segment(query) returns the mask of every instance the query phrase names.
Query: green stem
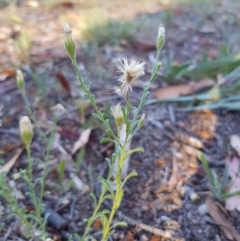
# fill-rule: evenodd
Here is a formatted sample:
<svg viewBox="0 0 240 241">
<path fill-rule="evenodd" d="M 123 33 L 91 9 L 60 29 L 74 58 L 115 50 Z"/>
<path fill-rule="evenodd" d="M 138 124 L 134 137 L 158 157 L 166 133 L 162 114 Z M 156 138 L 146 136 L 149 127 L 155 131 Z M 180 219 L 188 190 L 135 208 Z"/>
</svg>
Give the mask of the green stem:
<svg viewBox="0 0 240 241">
<path fill-rule="evenodd" d="M 31 157 L 31 150 L 30 145 L 28 145 L 26 146 L 28 161 L 28 173 L 27 173 L 29 181 L 32 182 L 32 173 L 33 165 L 33 161 Z"/>
<path fill-rule="evenodd" d="M 40 203 L 42 203 L 42 201 L 44 193 L 45 183 L 48 172 L 47 171 L 47 164 L 50 158 L 50 153 L 53 141 L 55 134 L 55 129 L 57 124 L 58 118 L 55 118 L 53 124 L 50 137 L 51 138 L 47 139 L 47 144 L 46 157 L 43 169 L 43 176 L 41 181 L 41 185 L 39 199 Z"/>
<path fill-rule="evenodd" d="M 107 225 L 108 226 L 104 227 L 102 239 L 102 241 L 106 241 L 111 228 L 111 224 L 116 212 L 119 207 L 121 203 L 122 198 L 123 190 L 121 187 L 121 176 L 123 165 L 125 158 L 125 150 L 121 148 L 121 152 L 119 160 L 118 169 L 116 177 L 116 189 L 112 207 L 108 220 Z M 125 145 L 124 146 L 125 148 Z"/>
<path fill-rule="evenodd" d="M 158 70 L 159 70 L 160 66 L 158 63 L 158 60 L 160 55 L 160 51 L 158 49 L 156 56 L 156 60 L 150 80 L 148 86 L 144 89 L 143 94 L 141 98 L 140 102 L 138 106 L 137 111 L 134 116 L 130 127 L 129 132 L 133 132 L 134 129 L 137 124 L 136 121 L 137 117 L 145 104 L 146 98 L 150 87 L 154 80 L 156 79 Z"/>
<path fill-rule="evenodd" d="M 89 232 L 89 230 L 91 227 L 93 222 L 95 221 L 96 217 L 97 214 L 101 206 L 104 199 L 103 199 L 106 192 L 106 188 L 104 186 L 101 193 L 98 203 L 94 210 L 92 217 L 91 215 L 92 221 L 90 222 L 88 222 L 87 227 L 86 227 L 83 235 L 80 240 L 80 241 L 84 241 L 85 238 Z"/>
<path fill-rule="evenodd" d="M 83 89 L 85 93 L 87 98 L 88 98 L 97 114 L 100 119 L 100 120 L 103 124 L 105 126 L 106 130 L 119 145 L 121 145 L 121 144 L 118 140 L 116 136 L 113 132 L 110 127 L 107 123 L 103 116 L 102 112 L 99 110 L 96 104 L 94 97 L 91 93 L 89 89 L 90 88 L 87 88 L 82 78 L 81 73 L 77 65 L 76 59 L 72 59 L 72 62 L 75 70 L 77 74 L 77 77 L 79 81 L 81 86 Z"/>
<path fill-rule="evenodd" d="M 36 127 L 39 132 L 39 133 L 44 140 L 45 141 L 47 142 L 47 138 L 45 134 L 39 126 L 35 115 L 31 109 L 31 107 L 27 97 L 26 92 L 24 89 L 23 91 L 21 91 L 23 97 L 25 102 L 26 108 L 30 115 L 33 121 L 36 126 Z"/>
<path fill-rule="evenodd" d="M 33 160 L 31 156 L 31 150 L 30 145 L 27 145 L 26 147 L 28 159 L 28 171 L 26 180 L 30 189 L 30 193 L 33 205 L 35 209 L 35 213 L 37 220 L 38 224 L 40 225 L 42 237 L 44 241 L 46 237 L 45 225 L 42 221 L 41 213 L 42 203 L 37 197 L 35 193 L 35 187 L 33 183 L 32 182 L 33 161 Z"/>
</svg>

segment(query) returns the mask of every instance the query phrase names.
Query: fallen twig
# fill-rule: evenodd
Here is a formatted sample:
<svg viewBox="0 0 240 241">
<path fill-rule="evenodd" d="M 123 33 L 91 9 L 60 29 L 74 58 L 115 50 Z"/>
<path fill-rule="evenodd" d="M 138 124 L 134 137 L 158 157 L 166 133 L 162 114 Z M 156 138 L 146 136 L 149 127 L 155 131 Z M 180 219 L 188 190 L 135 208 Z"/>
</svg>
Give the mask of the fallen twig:
<svg viewBox="0 0 240 241">
<path fill-rule="evenodd" d="M 14 165 L 25 148 L 26 147 L 21 147 L 23 148 L 19 148 L 16 152 L 14 156 L 0 168 L 0 173 L 6 172 L 10 172 L 9 171 Z"/>
<path fill-rule="evenodd" d="M 155 228 L 151 226 L 138 222 L 138 221 L 131 218 L 125 215 L 120 212 L 117 212 L 118 217 L 121 219 L 125 220 L 128 224 L 135 225 L 140 228 L 155 235 L 160 236 L 166 238 L 172 238 L 172 236 L 170 232 L 161 230 L 157 228 Z"/>
</svg>

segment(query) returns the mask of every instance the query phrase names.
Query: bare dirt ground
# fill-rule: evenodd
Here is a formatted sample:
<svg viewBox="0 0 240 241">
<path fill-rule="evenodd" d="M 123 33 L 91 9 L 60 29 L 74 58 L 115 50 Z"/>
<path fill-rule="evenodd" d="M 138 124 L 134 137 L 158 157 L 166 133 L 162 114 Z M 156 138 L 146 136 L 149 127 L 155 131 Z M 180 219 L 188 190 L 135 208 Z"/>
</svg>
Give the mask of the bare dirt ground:
<svg viewBox="0 0 240 241">
<path fill-rule="evenodd" d="M 130 58 L 136 57 L 146 63 L 146 74 L 142 78 L 143 84 L 148 82 L 155 52 L 154 42 L 159 22 L 165 23 L 166 31 L 166 43 L 162 52 L 162 60 L 169 56 L 177 63 L 201 59 L 204 52 L 209 59 L 215 59 L 220 48 L 226 44 L 226 35 L 236 32 L 240 25 L 238 6 L 223 2 L 208 8 L 208 11 L 200 11 L 199 6 L 184 4 L 176 6 L 164 5 L 155 0 L 144 9 L 136 3 L 136 9 L 132 11 L 132 6 L 127 5 L 130 11 L 124 11 L 120 3 L 107 6 L 104 10 L 119 19 L 123 16 L 136 22 L 144 21 L 143 28 L 137 27 L 135 40 L 131 41 L 123 39 L 117 45 L 111 46 L 107 42 L 96 48 L 91 45 L 83 48 L 80 29 L 82 23 L 79 7 L 83 7 L 87 15 L 90 7 L 87 3 L 66 1 L 47 11 L 42 2 L 32 1 L 20 1 L 18 7 L 7 6 L 0 9 L 1 17 L 9 12 L 0 29 L 1 45 L 0 102 L 5 107 L 0 130 L 0 148 L 3 160 L 9 161 L 23 145 L 19 136 L 18 125 L 20 117 L 27 113 L 20 93 L 16 86 L 14 69 L 20 65 L 25 74 L 27 95 L 42 127 L 47 133 L 53 119 L 51 107 L 60 103 L 68 110 L 61 118 L 57 126 L 57 132 L 61 138 L 58 144 L 64 149 L 65 153 L 56 148 L 52 152 L 52 158 L 48 164 L 50 170 L 47 180 L 44 202 L 52 211 L 61 224 L 49 221 L 47 228 L 51 238 L 57 241 L 66 240 L 70 234 L 77 233 L 81 235 L 84 229 L 83 219 L 90 216 L 93 209 L 93 203 L 89 196 L 89 190 L 99 195 L 100 185 L 96 178 L 107 174 L 107 163 L 103 160 L 113 152 L 113 146 L 98 144 L 104 134 L 102 126 L 91 117 L 93 110 L 84 100 L 69 59 L 66 55 L 62 43 L 62 27 L 65 20 L 70 20 L 78 47 L 78 61 L 84 77 L 90 81 L 92 91 L 96 96 L 99 105 L 106 109 L 106 116 L 112 103 L 119 103 L 122 99 L 113 93 L 113 88 L 116 84 L 116 61 L 126 56 Z M 131 156 L 129 171 L 136 170 L 139 176 L 130 180 L 126 186 L 123 201 L 116 219 L 125 218 L 129 224 L 127 228 L 118 228 L 111 239 L 116 240 L 148 240 L 225 241 L 229 240 L 209 214 L 200 210 L 210 193 L 205 173 L 197 157 L 199 150 L 203 151 L 209 156 L 210 166 L 215 168 L 221 174 L 225 165 L 224 160 L 229 153 L 229 136 L 240 132 L 239 122 L 240 118 L 238 111 L 229 111 L 222 109 L 214 111 L 182 112 L 177 111 L 178 104 L 158 104 L 145 105 L 143 111 L 146 115 L 146 123 L 133 139 L 132 147 L 142 146 L 146 152 Z M 18 192 L 20 204 L 31 210 L 31 206 L 26 195 L 26 185 L 15 177 L 19 170 L 27 167 L 26 154 L 24 150 L 8 173 L 8 181 Z M 14 217 L 7 217 L 11 212 L 5 201 L 1 199 L 3 214 L 0 220 L 5 223 L 1 233 L 0 240 L 24 240 L 21 233 L 19 221 Z M 83 131 L 90 126 L 92 130 L 80 168 L 76 173 L 77 178 L 84 184 L 84 188 L 75 185 L 71 174 L 76 170 L 78 154 L 71 155 L 72 147 Z M 34 159 L 44 159 L 44 147 L 39 140 L 36 131 L 32 147 L 32 151 Z M 239 212 L 235 210 L 224 213 L 232 226 L 240 234 Z M 24 57 L 18 37 L 25 27 L 28 32 L 32 47 L 26 47 Z M 151 89 L 150 99 L 154 98 L 152 92 L 168 84 L 159 76 Z M 138 103 L 142 90 L 137 87 L 131 95 L 132 103 Z M 65 172 L 61 181 L 58 174 L 58 167 L 61 160 L 66 162 Z M 173 173 L 174 164 L 176 173 L 177 183 L 170 187 L 166 185 Z M 36 72 L 42 81 L 46 81 L 42 88 L 37 88 L 34 79 Z M 100 222 L 95 222 L 92 232 L 99 240 Z M 34 177 L 41 175 L 42 166 L 36 162 L 34 166 Z M 169 231 L 173 238 L 167 238 L 158 234 L 156 230 Z M 239 51 L 239 42 L 235 42 L 231 51 Z M 148 225 L 152 230 L 143 230 L 142 224 Z M 194 137 L 199 141 L 197 145 L 189 140 Z M 104 203 L 104 208 L 108 207 L 109 203 Z"/>
</svg>

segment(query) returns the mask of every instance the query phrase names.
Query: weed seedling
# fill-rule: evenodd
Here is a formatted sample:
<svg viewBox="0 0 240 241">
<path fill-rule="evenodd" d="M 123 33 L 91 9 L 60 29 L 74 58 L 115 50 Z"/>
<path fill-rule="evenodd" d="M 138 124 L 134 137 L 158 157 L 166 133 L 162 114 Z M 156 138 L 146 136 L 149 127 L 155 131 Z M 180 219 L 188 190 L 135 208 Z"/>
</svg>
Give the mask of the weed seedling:
<svg viewBox="0 0 240 241">
<path fill-rule="evenodd" d="M 150 87 L 156 77 L 161 66 L 159 59 L 160 53 L 165 41 L 165 30 L 161 25 L 159 28 L 158 35 L 156 41 L 156 47 L 157 51 L 155 64 L 148 84 L 143 90 L 143 93 L 139 105 L 136 107 L 132 105 L 130 93 L 135 85 L 140 85 L 139 77 L 144 74 L 144 64 L 134 59 L 129 62 L 126 58 L 120 61 L 118 68 L 121 74 L 118 79 L 120 85 L 115 88 L 116 93 L 123 97 L 125 101 L 125 105 L 118 104 L 111 107 L 111 114 L 115 121 L 115 128 L 110 125 L 109 119 L 105 118 L 101 108 L 99 109 L 96 102 L 95 97 L 91 92 L 89 84 L 84 81 L 76 59 L 76 45 L 72 37 L 70 27 L 66 24 L 64 28 L 65 40 L 65 48 L 72 62 L 74 68 L 76 72 L 77 78 L 86 97 L 92 105 L 95 111 L 96 112 L 92 115 L 103 124 L 106 132 L 106 137 L 101 140 L 101 143 L 108 142 L 115 142 L 115 151 L 112 155 L 111 159 L 106 159 L 109 166 L 109 172 L 107 178 L 99 177 L 99 180 L 102 185 L 102 190 L 98 200 L 93 193 L 91 193 L 95 206 L 94 212 L 91 217 L 85 220 L 86 224 L 85 230 L 82 236 L 77 238 L 81 241 L 87 240 L 91 237 L 89 234 L 90 227 L 97 218 L 101 218 L 102 224 L 102 241 L 107 241 L 118 226 L 126 226 L 126 222 L 122 221 L 113 224 L 113 219 L 117 211 L 121 204 L 124 193 L 124 186 L 128 179 L 137 176 L 137 172 L 132 172 L 129 174 L 122 180 L 121 176 L 124 164 L 124 162 L 131 154 L 144 151 L 142 147 L 138 147 L 129 151 L 126 147 L 134 135 L 143 125 L 145 120 L 144 115 L 140 118 L 139 117 L 140 112 L 146 103 L 146 98 Z M 103 201 L 108 199 L 112 201 L 112 206 L 110 210 L 106 209 L 100 211 Z M 120 130 L 123 125 L 126 125 L 126 134 L 123 142 L 121 141 Z M 112 172 L 114 164 L 117 159 L 118 161 L 116 172 Z M 110 180 L 110 179 L 113 173 L 114 186 Z"/>
</svg>

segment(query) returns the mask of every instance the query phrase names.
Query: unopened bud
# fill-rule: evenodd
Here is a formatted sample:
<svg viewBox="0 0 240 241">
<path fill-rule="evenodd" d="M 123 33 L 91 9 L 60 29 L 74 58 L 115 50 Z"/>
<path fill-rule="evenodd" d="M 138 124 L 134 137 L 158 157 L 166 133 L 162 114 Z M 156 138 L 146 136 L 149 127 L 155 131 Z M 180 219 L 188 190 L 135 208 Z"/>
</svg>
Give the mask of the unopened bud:
<svg viewBox="0 0 240 241">
<path fill-rule="evenodd" d="M 165 28 L 161 25 L 160 24 L 158 31 L 158 35 L 156 39 L 156 47 L 158 51 L 159 49 L 159 52 L 162 48 L 164 44 L 165 40 Z"/>
<path fill-rule="evenodd" d="M 143 114 L 138 122 L 138 124 L 137 128 L 139 129 L 144 125 L 145 119 L 145 114 Z"/>
<path fill-rule="evenodd" d="M 117 105 L 111 108 L 111 111 L 114 118 L 117 126 L 120 127 L 123 123 L 124 117 L 123 119 L 123 114 L 121 109 L 121 105 L 119 104 L 117 104 Z"/>
<path fill-rule="evenodd" d="M 65 23 L 64 27 L 64 31 L 63 31 L 65 39 L 64 38 L 64 42 L 65 48 L 68 54 L 71 59 L 75 59 L 76 57 L 76 45 L 72 37 L 72 31 L 67 23 L 66 25 Z"/>
<path fill-rule="evenodd" d="M 21 70 L 17 70 L 16 80 L 17 82 L 18 88 L 23 91 L 25 88 L 25 82 L 23 74 Z"/>
<path fill-rule="evenodd" d="M 23 141 L 27 146 L 31 146 L 30 145 L 32 141 L 33 135 L 33 130 L 32 125 L 30 119 L 26 116 L 25 116 L 21 118 L 20 123 L 20 134 Z"/>
</svg>

